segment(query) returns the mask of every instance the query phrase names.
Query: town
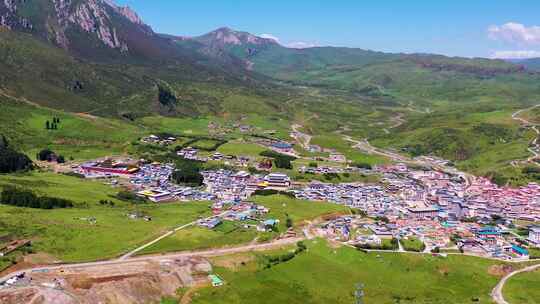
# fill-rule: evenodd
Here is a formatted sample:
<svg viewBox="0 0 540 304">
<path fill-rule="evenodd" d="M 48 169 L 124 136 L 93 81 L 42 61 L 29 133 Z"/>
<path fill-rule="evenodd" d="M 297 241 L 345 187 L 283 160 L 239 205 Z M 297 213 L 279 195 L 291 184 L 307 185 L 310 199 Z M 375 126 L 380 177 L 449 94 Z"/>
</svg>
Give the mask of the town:
<svg viewBox="0 0 540 304">
<path fill-rule="evenodd" d="M 347 165 L 337 166 L 326 165 L 313 167 L 301 166 L 297 171 L 318 174 L 353 172 L 382 176 L 379 183 L 327 183 L 318 181 L 296 182 L 286 174 L 275 172 L 265 172 L 252 173 L 242 170 L 219 169 L 202 171 L 203 185 L 196 187 L 176 184 L 170 180 L 175 168 L 173 163 L 164 164 L 156 162 L 135 161 L 130 159 L 106 159 L 80 165 L 73 170 L 89 178 L 103 178 L 112 179 L 111 184 L 123 186 L 137 196 L 155 203 L 163 203 L 177 201 L 212 201 L 214 216 L 198 223 L 202 227 L 214 229 L 224 221 L 237 221 L 261 231 L 271 229 L 276 223 L 276 219 L 264 217 L 268 211 L 265 207 L 250 203 L 250 197 L 258 191 L 275 191 L 279 193 L 288 193 L 298 199 L 310 201 L 325 201 L 349 207 L 355 214 L 349 217 L 333 219 L 318 226 L 317 235 L 347 244 L 361 247 L 400 250 L 409 239 L 418 241 L 422 252 L 456 252 L 505 260 L 523 260 L 529 257 L 528 248 L 540 247 L 540 228 L 532 223 L 540 221 L 540 185 L 533 183 L 518 188 L 500 187 L 482 177 L 463 178 L 464 174 L 455 169 L 447 171 L 427 168 L 414 168 L 402 163 L 376 166 L 370 169 Z M 227 161 L 244 158 L 216 153 L 205 159 L 198 157 L 198 150 L 190 147 L 178 152 L 179 157 L 199 161 Z M 281 153 L 293 153 L 290 145 L 281 143 L 274 148 Z M 396 246 L 384 247 L 383 242 L 395 239 Z M 244 168 L 242 164 L 235 164 L 239 168 Z"/>
</svg>

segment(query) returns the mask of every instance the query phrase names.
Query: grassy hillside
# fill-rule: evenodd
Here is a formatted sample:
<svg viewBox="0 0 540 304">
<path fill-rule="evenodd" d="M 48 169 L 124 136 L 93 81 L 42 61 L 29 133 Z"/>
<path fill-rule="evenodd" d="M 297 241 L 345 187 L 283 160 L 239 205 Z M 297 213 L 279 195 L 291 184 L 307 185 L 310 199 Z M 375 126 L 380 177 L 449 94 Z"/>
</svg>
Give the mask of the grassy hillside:
<svg viewBox="0 0 540 304">
<path fill-rule="evenodd" d="M 514 304 L 531 304 L 540 302 L 540 291 L 536 288 L 530 288 L 533 286 L 537 286 L 540 282 L 540 271 L 537 270 L 532 272 L 520 274 L 511 278 L 506 284 L 503 291 L 506 300 Z"/>
<path fill-rule="evenodd" d="M 525 159 L 531 155 L 527 150 L 528 143 L 535 136 L 531 131 L 521 128 L 517 122 L 511 119 L 513 110 L 491 110 L 479 108 L 473 108 L 469 111 L 465 108 L 458 110 L 411 116 L 406 123 L 396 128 L 389 134 L 373 138 L 372 143 L 384 147 L 392 147 L 411 156 L 430 155 L 435 155 L 454 161 L 458 168 L 480 175 L 491 176 L 495 171 L 505 175 L 515 184 L 521 184 L 528 181 L 527 177 L 511 166 L 511 161 Z"/>
<path fill-rule="evenodd" d="M 151 204 L 135 205 L 118 200 L 114 198 L 118 190 L 102 183 L 57 174 L 36 172 L 36 173 L 16 175 L 0 175 L 0 188 L 10 185 L 31 189 L 39 194 L 69 199 L 75 201 L 75 208 L 46 210 L 22 208 L 0 205 L 0 235 L 9 234 L 15 237 L 32 239 L 34 251 L 46 253 L 66 262 L 84 261 L 111 258 L 132 249 L 149 239 L 155 237 L 173 227 L 190 222 L 209 213 L 208 203 L 201 202 L 177 204 L 159 205 Z M 154 218 L 151 222 L 128 219 L 127 214 L 134 211 L 142 212 Z M 98 200 L 110 200 L 115 203 L 114 207 L 98 205 Z M 96 218 L 96 224 L 91 223 L 88 218 Z"/>
<path fill-rule="evenodd" d="M 192 302 L 197 304 L 212 303 L 218 297 L 224 302 L 233 304 L 250 303 L 274 303 L 281 300 L 291 303 L 353 303 L 355 287 L 359 283 L 364 284 L 365 303 L 433 303 L 458 304 L 475 302 L 480 303 L 491 303 L 489 293 L 498 280 L 494 265 L 499 263 L 472 257 L 456 256 L 441 258 L 425 255 L 401 254 L 365 254 L 350 248 L 330 248 L 324 241 L 318 240 L 308 243 L 308 250 L 289 261 L 267 269 L 262 269 L 259 263 L 261 257 L 241 256 L 215 259 L 215 272 L 225 279 L 225 286 L 218 288 L 206 288 L 198 291 Z"/>
<path fill-rule="evenodd" d="M 226 222 L 212 230 L 206 228 L 194 227 L 179 231 L 173 235 L 145 249 L 142 254 L 176 251 L 195 250 L 224 247 L 249 243 L 253 241 L 264 242 L 277 237 L 279 234 L 287 231 L 286 222 L 288 216 L 297 230 L 306 223 L 305 221 L 315 219 L 324 215 L 349 213 L 349 209 L 339 205 L 329 203 L 313 202 L 292 199 L 288 197 L 280 195 L 275 195 L 266 197 L 257 196 L 253 198 L 253 201 L 260 205 L 264 206 L 270 210 L 266 218 L 277 219 L 280 221 L 277 232 L 266 233 L 257 232 L 256 227 L 244 228 L 242 223 Z M 257 225 L 257 221 L 253 221 L 249 224 Z"/>
</svg>

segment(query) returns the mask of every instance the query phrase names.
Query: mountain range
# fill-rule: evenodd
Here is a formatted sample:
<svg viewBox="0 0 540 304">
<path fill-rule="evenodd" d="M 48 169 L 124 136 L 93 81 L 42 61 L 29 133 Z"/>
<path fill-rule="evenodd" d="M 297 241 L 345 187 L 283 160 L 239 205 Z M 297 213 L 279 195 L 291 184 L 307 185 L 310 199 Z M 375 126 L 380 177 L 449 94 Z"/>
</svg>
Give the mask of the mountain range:
<svg viewBox="0 0 540 304">
<path fill-rule="evenodd" d="M 433 154 L 459 162 L 461 168 L 480 174 L 504 170 L 511 176 L 519 175 L 508 163 L 517 158 L 526 158 L 530 133 L 510 119 L 514 111 L 536 105 L 540 99 L 540 73 L 537 60 L 515 61 L 452 57 L 430 54 L 394 54 L 354 48 L 334 47 L 291 48 L 280 45 L 277 41 L 225 27 L 197 37 L 178 36 L 156 32 L 128 7 L 119 6 L 110 0 L 1 0 L 0 7 L 0 103 L 5 112 L 1 117 L 31 117 L 36 107 L 121 120 L 129 125 L 139 126 L 145 118 L 167 116 L 177 118 L 217 117 L 237 120 L 251 115 L 268 125 L 301 123 L 314 139 L 350 152 L 350 147 L 335 137 L 336 129 L 356 138 L 369 138 L 374 144 L 419 154 Z M 20 120 L 10 129 L 6 123 L 0 124 L 12 142 L 30 145 L 23 140 L 29 133 L 25 120 Z"/>
<path fill-rule="evenodd" d="M 287 48 L 272 40 L 224 27 L 198 37 L 179 37 L 156 33 L 130 8 L 116 5 L 110 0 L 5 0 L 0 3 L 1 46 L 0 53 L 3 59 L 0 63 L 3 71 L 2 90 L 38 103 L 71 111 L 92 111 L 97 114 L 120 115 L 143 115 L 156 112 L 172 115 L 196 115 L 211 109 L 222 111 L 220 98 L 204 92 L 202 97 L 186 89 L 186 83 L 202 86 L 210 83 L 232 88 L 245 94 L 266 94 L 260 92 L 274 88 L 276 80 L 299 84 L 345 90 L 371 98 L 397 95 L 391 91 L 401 91 L 413 81 L 430 81 L 439 77 L 442 82 L 454 82 L 454 73 L 472 80 L 485 79 L 508 75 L 519 77 L 530 73 L 523 66 L 496 60 L 453 58 L 431 55 L 390 54 L 353 48 L 321 47 L 302 49 Z M 201 99 L 201 104 L 183 103 L 157 103 L 158 90 L 170 88 L 179 99 L 189 100 Z M 69 99 L 69 103 L 59 101 Z"/>
</svg>

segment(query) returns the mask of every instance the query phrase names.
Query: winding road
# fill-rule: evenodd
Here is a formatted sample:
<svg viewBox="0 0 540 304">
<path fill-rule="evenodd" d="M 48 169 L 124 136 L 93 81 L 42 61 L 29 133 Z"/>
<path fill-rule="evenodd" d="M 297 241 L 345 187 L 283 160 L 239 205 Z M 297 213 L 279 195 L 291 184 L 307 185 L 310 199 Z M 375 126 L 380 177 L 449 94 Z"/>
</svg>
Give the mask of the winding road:
<svg viewBox="0 0 540 304">
<path fill-rule="evenodd" d="M 353 147 L 354 148 L 361 150 L 369 154 L 374 154 L 382 156 L 390 159 L 393 161 L 398 162 L 418 165 L 430 167 L 440 171 L 446 172 L 460 176 L 466 183 L 466 188 L 469 188 L 473 181 L 475 177 L 472 175 L 465 172 L 461 172 L 455 168 L 442 165 L 434 162 L 415 160 L 395 152 L 390 151 L 377 148 L 371 145 L 367 139 L 360 141 L 354 139 L 347 135 L 343 135 L 343 139 L 350 142 L 354 144 Z"/>
<path fill-rule="evenodd" d="M 196 224 L 199 220 L 194 221 L 173 229 L 169 231 L 155 239 L 129 252 L 121 256 L 118 260 L 122 261 L 127 259 L 133 256 L 137 253 L 167 237 L 172 235 L 178 231 L 187 228 Z M 220 217 L 224 216 L 227 212 L 223 212 L 222 214 L 216 215 L 211 216 L 203 220 L 208 220 L 214 217 Z"/>
<path fill-rule="evenodd" d="M 532 153 L 531 157 L 527 159 L 527 162 L 535 164 L 540 166 L 540 164 L 534 161 L 535 159 L 540 157 L 540 143 L 537 141 L 540 136 L 540 130 L 537 124 L 531 122 L 519 116 L 524 112 L 532 110 L 536 108 L 540 107 L 540 104 L 534 106 L 524 109 L 518 110 L 512 114 L 512 118 L 520 123 L 525 126 L 529 126 L 536 134 L 535 138 L 532 142 L 532 148 L 529 146 L 528 151 Z"/>
<path fill-rule="evenodd" d="M 493 290 L 491 294 L 493 301 L 498 304 L 511 304 L 505 300 L 503 294 L 503 289 L 506 282 L 512 277 L 518 274 L 526 272 L 530 272 L 540 268 L 540 264 L 539 264 L 527 267 L 512 272 L 503 277 Z"/>
</svg>

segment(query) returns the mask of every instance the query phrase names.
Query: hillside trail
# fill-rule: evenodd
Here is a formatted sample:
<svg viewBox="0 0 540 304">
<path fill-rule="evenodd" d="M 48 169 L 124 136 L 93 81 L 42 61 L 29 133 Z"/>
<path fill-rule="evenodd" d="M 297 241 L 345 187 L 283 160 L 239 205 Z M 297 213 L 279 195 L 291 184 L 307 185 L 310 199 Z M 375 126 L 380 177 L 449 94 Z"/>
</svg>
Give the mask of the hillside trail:
<svg viewBox="0 0 540 304">
<path fill-rule="evenodd" d="M 3 96 L 9 99 L 13 99 L 13 100 L 28 104 L 37 108 L 46 108 L 41 105 L 35 102 L 33 102 L 29 100 L 24 97 L 17 97 L 10 94 L 1 89 L 0 90 L 0 96 Z"/>
<path fill-rule="evenodd" d="M 465 182 L 465 189 L 467 189 L 471 186 L 472 182 L 475 178 L 473 175 L 456 169 L 456 168 L 443 165 L 439 164 L 434 161 L 412 159 L 408 157 L 392 151 L 372 146 L 367 138 L 361 141 L 353 139 L 351 136 L 345 135 L 344 134 L 343 139 L 349 142 L 353 143 L 353 148 L 358 149 L 366 153 L 371 154 L 382 156 L 391 160 L 395 162 L 400 163 L 410 164 L 423 166 L 430 167 L 443 172 L 446 172 L 460 176 Z"/>
<path fill-rule="evenodd" d="M 536 269 L 540 269 L 540 264 L 537 264 L 514 271 L 508 274 L 503 277 L 492 291 L 491 295 L 494 302 L 498 304 L 511 304 L 505 300 L 503 294 L 503 290 L 504 286 L 509 279 L 514 276 L 521 273 L 535 271 Z"/>
<path fill-rule="evenodd" d="M 517 121 L 524 126 L 529 128 L 534 131 L 536 135 L 535 139 L 531 143 L 532 147 L 528 147 L 528 151 L 533 155 L 527 159 L 526 162 L 534 164 L 540 167 L 540 163 L 535 162 L 535 158 L 536 159 L 540 157 L 540 143 L 538 140 L 540 136 L 540 130 L 538 125 L 525 119 L 520 116 L 523 112 L 529 111 L 534 109 L 540 107 L 540 104 L 527 108 L 518 110 L 512 114 L 512 119 Z M 515 160 L 517 161 L 512 161 L 512 165 L 515 166 L 521 161 Z"/>
</svg>

